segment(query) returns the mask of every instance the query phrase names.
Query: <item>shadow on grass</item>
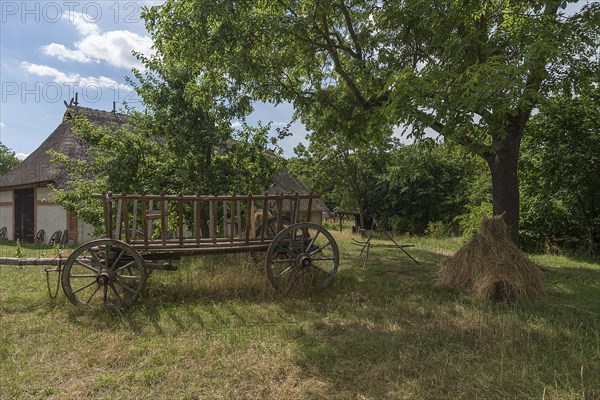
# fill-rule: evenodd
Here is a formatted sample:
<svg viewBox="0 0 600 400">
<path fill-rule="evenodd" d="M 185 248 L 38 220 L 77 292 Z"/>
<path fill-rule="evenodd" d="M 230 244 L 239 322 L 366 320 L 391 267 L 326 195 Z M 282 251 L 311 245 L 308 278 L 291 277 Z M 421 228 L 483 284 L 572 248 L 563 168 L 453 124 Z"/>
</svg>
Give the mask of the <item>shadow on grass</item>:
<svg viewBox="0 0 600 400">
<path fill-rule="evenodd" d="M 589 313 L 594 306 L 589 300 L 598 299 L 598 272 L 584 269 L 562 269 L 546 267 L 544 278 L 567 282 L 561 292 L 551 288 L 548 298 L 532 303 L 479 303 L 465 293 L 436 285 L 434 263 L 418 266 L 405 261 L 378 256 L 372 265 L 352 271 L 351 277 L 340 277 L 333 292 L 305 299 L 309 307 L 297 307 L 296 303 L 285 304 L 286 311 L 307 323 L 289 333 L 296 344 L 296 363 L 306 378 L 327 382 L 313 396 L 327 398 L 507 398 L 553 397 L 571 396 L 593 398 L 600 393 L 600 384 L 592 379 L 600 370 L 588 353 L 600 339 L 600 320 Z M 581 309 L 575 312 L 563 304 L 566 299 Z M 483 373 L 496 370 L 495 374 Z"/>
</svg>

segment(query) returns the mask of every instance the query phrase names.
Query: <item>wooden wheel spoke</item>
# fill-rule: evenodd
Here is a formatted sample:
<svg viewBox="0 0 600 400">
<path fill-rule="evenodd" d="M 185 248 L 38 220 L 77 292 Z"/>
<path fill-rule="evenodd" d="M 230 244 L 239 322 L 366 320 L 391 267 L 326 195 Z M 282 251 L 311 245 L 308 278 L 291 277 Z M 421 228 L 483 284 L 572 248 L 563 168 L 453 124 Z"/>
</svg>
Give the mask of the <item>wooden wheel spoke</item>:
<svg viewBox="0 0 600 400">
<path fill-rule="evenodd" d="M 131 273 L 131 270 L 129 268 L 137 262 L 134 260 L 120 267 L 116 270 L 115 269 L 115 273 L 117 273 L 122 270 L 126 268 L 128 268 L 130 273 Z"/>
<path fill-rule="evenodd" d="M 125 253 L 126 251 L 127 250 L 123 249 L 113 263 L 110 269 L 113 271 L 117 264 Z"/>
<path fill-rule="evenodd" d="M 92 257 L 92 258 L 96 263 L 96 264 L 101 266 L 102 264 L 102 263 L 98 257 L 98 256 L 94 250 L 90 248 L 89 251 Z"/>
<path fill-rule="evenodd" d="M 311 248 L 314 244 L 320 233 L 318 230 L 316 234 L 307 247 L 307 252 L 309 252 Z"/>
<path fill-rule="evenodd" d="M 100 270 L 94 267 L 90 264 L 85 263 L 80 259 L 76 259 L 75 262 L 79 265 L 87 269 L 97 273 L 98 272 Z"/>
<path fill-rule="evenodd" d="M 111 249 L 111 245 L 109 244 L 107 244 L 105 250 L 105 252 L 104 265 L 106 269 L 109 269 L 109 260 Z"/>
<path fill-rule="evenodd" d="M 97 282 L 94 280 L 88 284 L 81 287 L 76 290 L 73 291 L 73 293 L 77 293 L 89 287 L 95 283 Z"/>
<path fill-rule="evenodd" d="M 318 253 L 316 252 L 320 252 L 324 249 L 331 245 L 331 242 L 328 242 L 328 243 L 321 247 L 319 247 L 313 251 L 307 254 L 312 255 Z"/>
<path fill-rule="evenodd" d="M 110 282 L 110 287 L 112 291 L 118 300 L 119 302 L 119 304 L 123 305 L 124 303 L 115 286 L 113 282 Z"/>
<path fill-rule="evenodd" d="M 118 278 L 121 279 L 138 280 L 142 279 L 141 278 L 140 276 L 132 275 L 119 275 Z"/>
<path fill-rule="evenodd" d="M 100 289 L 100 285 L 97 286 L 97 287 L 87 300 L 85 303 L 88 304 L 89 304 L 89 303 L 94 296 L 99 290 Z"/>
<path fill-rule="evenodd" d="M 293 269 L 295 268 L 292 266 L 289 267 L 285 269 L 276 276 L 277 279 L 281 278 L 282 276 L 286 274 Z"/>
<path fill-rule="evenodd" d="M 270 262 L 275 263 L 288 263 L 292 261 L 291 259 L 275 259 L 277 260 L 273 260 Z"/>
<path fill-rule="evenodd" d="M 103 302 L 105 306 L 107 302 L 108 289 L 108 286 L 109 285 L 106 284 L 102 285 L 103 289 Z"/>
<path fill-rule="evenodd" d="M 73 274 L 72 273 L 71 278 L 95 278 L 99 275 L 95 274 Z"/>
<path fill-rule="evenodd" d="M 322 272 L 323 272 L 323 273 L 328 275 L 329 273 L 316 265 L 312 264 L 311 263 L 311 267 Z"/>
<path fill-rule="evenodd" d="M 311 261 L 333 261 L 336 259 L 332 257 L 327 257 L 329 258 L 311 258 Z"/>
<path fill-rule="evenodd" d="M 123 288 L 133 294 L 136 294 L 137 292 L 136 290 L 125 284 L 124 283 L 119 281 L 120 280 L 115 280 L 115 284 L 116 283 Z"/>
</svg>

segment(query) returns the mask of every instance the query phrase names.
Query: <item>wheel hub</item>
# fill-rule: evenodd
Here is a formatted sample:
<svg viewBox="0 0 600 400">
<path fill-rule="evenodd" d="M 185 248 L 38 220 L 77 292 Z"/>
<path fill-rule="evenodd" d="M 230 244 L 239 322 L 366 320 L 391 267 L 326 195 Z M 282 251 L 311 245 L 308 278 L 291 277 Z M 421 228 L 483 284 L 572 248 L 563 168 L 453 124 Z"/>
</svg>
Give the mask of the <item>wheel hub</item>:
<svg viewBox="0 0 600 400">
<path fill-rule="evenodd" d="M 111 280 L 111 277 L 108 271 L 102 271 L 98 276 L 96 279 L 98 284 L 100 285 L 104 285 L 108 284 Z"/>
<path fill-rule="evenodd" d="M 297 261 L 297 265 L 299 265 L 302 269 L 306 269 L 311 267 L 312 266 L 312 262 L 309 256 L 305 254 L 302 254 L 298 256 Z"/>
</svg>

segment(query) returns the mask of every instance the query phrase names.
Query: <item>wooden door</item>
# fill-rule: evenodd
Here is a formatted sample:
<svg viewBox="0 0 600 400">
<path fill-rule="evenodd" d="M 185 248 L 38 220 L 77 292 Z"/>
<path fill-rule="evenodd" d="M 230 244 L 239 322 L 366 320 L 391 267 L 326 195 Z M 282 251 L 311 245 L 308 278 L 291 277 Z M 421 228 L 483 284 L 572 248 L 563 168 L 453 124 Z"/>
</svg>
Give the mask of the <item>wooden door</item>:
<svg viewBox="0 0 600 400">
<path fill-rule="evenodd" d="M 34 188 L 27 189 L 15 190 L 14 193 L 15 227 L 14 225 L 15 238 L 24 243 L 33 243 L 35 234 L 34 229 Z"/>
</svg>

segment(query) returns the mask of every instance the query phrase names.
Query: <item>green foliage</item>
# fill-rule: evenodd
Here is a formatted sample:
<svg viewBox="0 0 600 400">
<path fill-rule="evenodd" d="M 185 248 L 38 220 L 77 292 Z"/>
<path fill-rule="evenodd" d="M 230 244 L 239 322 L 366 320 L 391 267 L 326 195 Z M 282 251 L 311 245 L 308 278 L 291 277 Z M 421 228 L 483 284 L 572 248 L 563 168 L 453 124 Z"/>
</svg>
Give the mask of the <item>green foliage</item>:
<svg viewBox="0 0 600 400">
<path fill-rule="evenodd" d="M 522 218 L 523 224 L 524 243 L 531 249 L 544 250 L 549 247 L 561 247 L 571 249 L 584 248 L 590 253 L 597 252 L 600 241 L 600 150 L 600 89 L 596 88 L 577 97 L 565 96 L 551 98 L 543 103 L 539 113 L 533 119 L 523 146 L 521 178 L 524 195 Z"/>
<path fill-rule="evenodd" d="M 75 212 L 85 221 L 101 229 L 103 217 L 99 202 L 90 198 L 90 194 L 107 192 L 120 193 L 192 194 L 259 193 L 281 167 L 280 150 L 273 139 L 269 139 L 270 124 L 251 127 L 244 123 L 241 129 L 233 129 L 230 122 L 248 112 L 243 99 L 225 104 L 219 93 L 210 96 L 203 92 L 201 85 L 211 78 L 199 79 L 197 71 L 160 61 L 160 54 L 150 58 L 137 55 L 147 68 L 144 72 L 134 71 L 135 79 L 128 80 L 140 96 L 146 108 L 144 114 L 130 109 L 126 124 L 99 126 L 79 116 L 73 123 L 73 132 L 84 142 L 87 149 L 86 160 L 72 159 L 62 154 L 53 153 L 53 161 L 66 165 L 72 178 L 67 189 L 54 191 L 57 201 L 70 211 Z M 277 131 L 280 138 L 287 134 L 287 127 Z M 269 150 L 267 145 L 273 145 L 275 149 Z"/>
<path fill-rule="evenodd" d="M 17 239 L 16 242 L 15 254 L 16 258 L 24 258 L 25 256 L 25 254 L 21 246 L 19 239 Z"/>
<path fill-rule="evenodd" d="M 470 237 L 480 231 L 482 218 L 489 218 L 493 216 L 493 208 L 491 202 L 482 202 L 478 204 L 473 204 L 471 203 L 466 205 L 466 212 L 454 218 L 454 222 L 457 223 L 463 236 Z"/>
<path fill-rule="evenodd" d="M 411 2 L 364 0 L 351 2 L 302 0 L 291 2 L 229 2 L 167 0 L 164 4 L 146 10 L 144 18 L 163 62 L 185 66 L 201 77 L 198 92 L 218 93 L 223 104 L 232 104 L 237 111 L 248 105 L 248 99 L 278 102 L 291 101 L 303 122 L 343 136 L 358 149 L 378 135 L 387 136 L 396 125 L 412 126 L 411 135 L 421 137 L 427 127 L 432 127 L 448 139 L 485 158 L 495 178 L 494 212 L 507 214 L 515 240 L 517 236 L 519 198 L 516 174 L 520 140 L 530 115 L 538 103 L 550 93 L 569 91 L 581 92 L 597 85 L 600 5 L 586 3 L 579 12 L 569 16 L 562 12 L 567 3 L 556 1 L 474 1 L 468 2 L 419 0 Z M 347 192 L 356 196 L 357 187 Z"/>
<path fill-rule="evenodd" d="M 391 139 L 379 140 L 368 145 L 354 145 L 347 140 L 345 135 L 336 134 L 332 131 L 318 129 L 309 135 L 310 143 L 307 149 L 302 145 L 297 146 L 295 150 L 297 157 L 288 161 L 288 165 L 292 173 L 300 177 L 315 191 L 320 194 L 325 202 L 334 210 L 350 212 L 357 212 L 363 217 L 377 215 L 382 206 L 382 198 L 378 190 L 379 177 L 384 173 L 392 145 Z"/>
<path fill-rule="evenodd" d="M 3 175 L 12 169 L 21 162 L 16 156 L 14 152 L 6 146 L 0 141 L 0 176 Z"/>
<path fill-rule="evenodd" d="M 481 188 L 489 188 L 489 178 L 484 174 L 485 170 L 480 161 L 457 146 L 445 143 L 439 144 L 432 141 L 402 146 L 396 149 L 391 156 L 386 174 L 382 178 L 382 190 L 378 194 L 384 198 L 382 222 L 390 229 L 399 232 L 424 233 L 430 223 L 435 222 L 438 226 L 447 225 L 444 231 L 458 233 L 451 225 L 453 218 L 465 212 L 465 207 L 472 199 L 480 196 Z M 402 216 L 403 223 L 393 216 Z M 483 181 L 488 184 L 480 186 Z"/>
</svg>

